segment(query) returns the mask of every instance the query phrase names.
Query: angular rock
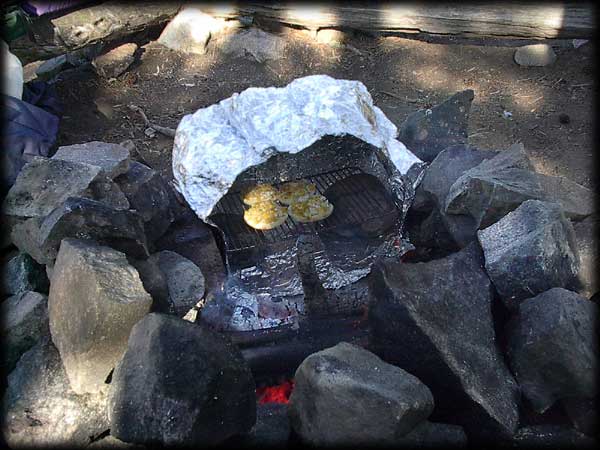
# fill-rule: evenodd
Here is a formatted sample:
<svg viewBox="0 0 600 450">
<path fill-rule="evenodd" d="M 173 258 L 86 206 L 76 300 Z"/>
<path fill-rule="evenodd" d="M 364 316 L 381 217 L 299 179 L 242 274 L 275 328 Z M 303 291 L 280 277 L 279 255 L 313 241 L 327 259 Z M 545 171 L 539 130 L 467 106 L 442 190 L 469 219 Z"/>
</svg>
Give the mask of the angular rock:
<svg viewBox="0 0 600 450">
<path fill-rule="evenodd" d="M 600 409 L 598 405 L 598 398 L 568 398 L 561 401 L 564 410 L 576 429 L 589 436 L 596 436 L 600 434 Z"/>
<path fill-rule="evenodd" d="M 106 176 L 102 175 L 97 180 L 90 184 L 90 186 L 81 197 L 91 198 L 101 202 L 115 209 L 126 210 L 131 207 L 127 198 L 116 183 Z"/>
<path fill-rule="evenodd" d="M 132 160 L 129 170 L 124 174 L 116 178 L 115 181 L 128 199 L 131 208 L 137 210 L 144 220 L 146 233 L 150 241 L 154 241 L 162 235 L 173 221 L 173 214 L 170 207 L 170 199 L 168 186 L 160 174 L 147 166 Z"/>
<path fill-rule="evenodd" d="M 108 376 L 125 351 L 129 334 L 134 324 L 150 311 L 152 300 L 149 294 L 144 290 L 137 271 L 131 266 L 121 252 L 85 241 L 69 238 L 62 241 L 54 268 L 48 303 L 50 326 L 53 341 L 59 351 L 72 387 L 76 393 L 95 393 L 103 390 Z"/>
<path fill-rule="evenodd" d="M 396 444 L 403 447 L 416 448 L 425 448 L 456 447 L 461 448 L 467 446 L 468 440 L 466 435 L 462 427 L 455 425 L 431 422 L 426 420 L 420 423 L 412 430 L 407 434 L 396 441 Z"/>
<path fill-rule="evenodd" d="M 145 261 L 140 261 L 134 264 L 139 273 L 145 289 L 150 293 L 157 307 L 152 308 L 156 311 L 183 317 L 203 298 L 205 291 L 205 280 L 200 268 L 188 259 L 174 252 L 165 250 L 152 255 Z"/>
<path fill-rule="evenodd" d="M 534 296 L 554 287 L 570 288 L 576 286 L 576 278 L 579 266 L 579 260 L 573 227 L 557 204 L 533 200 L 529 200 L 491 226 L 477 232 L 478 239 L 483 249 L 485 257 L 485 268 L 504 304 L 510 309 L 514 309 L 522 300 Z"/>
<path fill-rule="evenodd" d="M 288 414 L 288 405 L 279 403 L 257 404 L 256 419 L 256 423 L 248 435 L 245 436 L 235 443 L 243 447 L 286 447 L 290 438 L 291 430 Z"/>
<path fill-rule="evenodd" d="M 444 102 L 430 109 L 417 111 L 408 116 L 399 128 L 398 139 L 421 160 L 430 162 L 444 149 L 455 144 L 465 144 L 467 140 L 468 117 L 474 96 L 474 91 L 469 89 L 455 94 Z"/>
<path fill-rule="evenodd" d="M 143 222 L 141 216 L 134 211 L 114 209 L 100 202 L 85 198 L 71 197 L 66 200 L 43 220 L 32 218 L 15 227 L 12 234 L 13 241 L 18 248 L 30 254 L 39 264 L 52 264 L 56 257 L 61 241 L 69 237 L 93 240 L 103 245 L 109 246 L 137 258 L 145 258 L 149 256 L 144 230 Z"/>
<path fill-rule="evenodd" d="M 128 67 L 135 61 L 135 53 L 138 47 L 136 43 L 128 43 L 119 46 L 102 55 L 95 58 L 92 63 L 99 75 L 105 78 L 116 78 L 128 69 Z"/>
<path fill-rule="evenodd" d="M 47 300 L 46 296 L 36 292 L 28 291 L 14 296 L 7 299 L 0 304 L 0 334 L 2 338 L 2 364 L 5 374 L 10 373 L 21 356 L 38 342 L 41 337 L 49 335 Z"/>
<path fill-rule="evenodd" d="M 37 157 L 24 166 L 14 184 L 9 191 L 3 203 L 3 214 L 25 218 L 46 216 L 55 208 L 62 204 L 68 197 L 80 196 L 86 192 L 92 182 L 98 179 L 101 175 L 101 167 L 74 162 Z"/>
<path fill-rule="evenodd" d="M 431 414 L 434 405 L 432 393 L 419 379 L 399 368 L 386 363 L 369 351 L 343 341 L 333 347 L 314 353 L 305 359 L 298 368 L 294 377 L 295 386 L 290 397 L 289 414 L 292 427 L 304 441 L 312 445 L 390 444 L 408 433 Z"/>
<path fill-rule="evenodd" d="M 103 173 L 112 179 L 124 173 L 129 169 L 130 159 L 130 154 L 127 149 L 117 144 L 95 141 L 85 143 L 59 147 L 51 159 L 57 159 L 82 163 L 101 167 Z"/>
<path fill-rule="evenodd" d="M 594 327 L 594 322 L 600 319 L 600 310 L 598 306 L 575 293 L 561 288 L 553 288 L 521 303 L 517 314 L 507 325 L 509 362 L 523 394 L 531 403 L 537 412 L 544 413 L 556 400 L 572 397 L 592 397 L 597 394 L 598 359 L 600 355 L 597 332 Z"/>
<path fill-rule="evenodd" d="M 47 294 L 49 286 L 49 281 L 46 275 L 44 267 L 38 263 L 26 253 L 21 253 L 10 259 L 7 264 L 3 267 L 1 276 L 0 291 L 5 295 L 18 295 L 27 291 L 34 291 Z"/>
<path fill-rule="evenodd" d="M 531 45 L 526 45 L 518 48 L 514 54 L 514 59 L 517 64 L 525 67 L 536 66 L 544 66 L 552 64 L 556 59 L 556 54 L 550 45 L 544 44 L 535 44 Z"/>
<path fill-rule="evenodd" d="M 543 191 L 547 200 L 557 203 L 561 206 L 566 216 L 575 221 L 581 220 L 597 211 L 597 196 L 593 191 L 566 178 L 551 176 L 540 174 L 536 174 Z"/>
<path fill-rule="evenodd" d="M 574 228 L 577 246 L 577 251 L 580 261 L 580 266 L 578 274 L 578 278 L 580 285 L 578 292 L 587 298 L 590 298 L 600 291 L 600 282 L 597 275 L 600 271 L 600 263 L 598 237 L 600 234 L 600 224 L 598 216 L 594 215 L 589 217 L 578 223 L 574 224 Z"/>
<path fill-rule="evenodd" d="M 252 55 L 253 59 L 260 63 L 270 60 L 278 60 L 286 57 L 287 41 L 283 38 L 274 34 L 266 32 L 258 28 L 251 28 L 242 30 L 230 36 L 223 36 L 214 42 L 214 45 L 219 47 L 224 53 L 239 57 L 247 57 L 248 54 Z"/>
<path fill-rule="evenodd" d="M 50 340 L 46 338 L 39 342 L 20 359 L 15 370 L 8 377 L 8 385 L 4 395 L 2 407 L 2 430 L 5 441 L 12 448 L 36 448 L 49 447 L 82 448 L 90 442 L 90 437 L 98 435 L 109 428 L 106 412 L 106 396 L 102 394 L 90 395 L 77 395 L 71 388 L 58 352 Z"/>
<path fill-rule="evenodd" d="M 114 371 L 109 398 L 109 414 L 111 434 L 122 441 L 146 444 L 173 445 L 215 445 L 236 434 L 248 432 L 256 421 L 255 385 L 250 370 L 238 349 L 232 343 L 208 328 L 171 316 L 155 313 L 151 313 L 137 323 L 132 330 L 125 354 Z"/>
<path fill-rule="evenodd" d="M 518 388 L 498 349 L 492 317 L 492 285 L 483 268 L 483 258 L 477 243 L 471 243 L 464 249 L 447 257 L 424 263 L 406 264 L 393 260 L 380 262 L 372 271 L 371 288 L 374 296 L 369 309 L 370 333 L 370 348 L 385 360 L 399 366 L 415 375 L 430 387 L 436 399 L 436 409 L 467 429 L 469 435 L 482 433 L 511 435 L 518 426 Z"/>
<path fill-rule="evenodd" d="M 502 447 L 525 448 L 571 448 L 575 449 L 588 448 L 595 448 L 597 441 L 569 427 L 558 425 L 535 425 L 520 428 L 511 440 L 497 442 L 497 445 Z"/>
</svg>

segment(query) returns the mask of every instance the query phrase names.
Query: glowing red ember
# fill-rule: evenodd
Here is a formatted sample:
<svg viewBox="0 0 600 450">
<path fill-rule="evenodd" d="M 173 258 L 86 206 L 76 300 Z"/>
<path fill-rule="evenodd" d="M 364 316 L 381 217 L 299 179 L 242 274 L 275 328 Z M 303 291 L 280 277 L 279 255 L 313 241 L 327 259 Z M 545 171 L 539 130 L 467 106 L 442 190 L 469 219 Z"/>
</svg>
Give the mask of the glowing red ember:
<svg viewBox="0 0 600 450">
<path fill-rule="evenodd" d="M 282 403 L 287 404 L 292 391 L 294 386 L 293 380 L 287 380 L 282 383 L 278 385 L 272 386 L 261 387 L 256 389 L 257 400 L 259 404 L 272 403 Z"/>
</svg>

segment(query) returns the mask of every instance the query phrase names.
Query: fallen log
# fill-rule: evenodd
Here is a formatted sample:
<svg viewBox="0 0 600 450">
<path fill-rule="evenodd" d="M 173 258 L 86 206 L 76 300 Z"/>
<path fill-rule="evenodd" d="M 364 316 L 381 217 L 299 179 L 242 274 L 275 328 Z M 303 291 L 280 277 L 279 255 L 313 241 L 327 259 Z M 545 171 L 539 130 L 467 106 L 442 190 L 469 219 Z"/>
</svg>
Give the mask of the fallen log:
<svg viewBox="0 0 600 450">
<path fill-rule="evenodd" d="M 46 59 L 77 50 L 98 43 L 108 44 L 119 41 L 127 37 L 165 23 L 175 16 L 182 3 L 157 1 L 139 3 L 131 2 L 109 1 L 100 4 L 80 9 L 56 18 L 48 18 L 44 16 L 34 19 L 31 25 L 29 36 L 23 36 L 10 43 L 11 51 L 19 57 L 24 64 L 41 59 Z"/>
<path fill-rule="evenodd" d="M 251 16 L 257 19 L 263 18 L 284 24 L 314 30 L 325 28 L 346 28 L 374 33 L 389 34 L 408 34 L 452 35 L 459 37 L 488 37 L 540 39 L 557 38 L 565 39 L 578 38 L 591 38 L 595 30 L 591 3 L 510 3 L 506 2 L 483 4 L 382 4 L 370 6 L 326 4 L 312 4 L 306 5 L 275 3 L 268 4 L 251 2 L 228 8 L 204 6 L 204 11 L 217 17 L 230 18 L 238 18 L 242 16 Z"/>
</svg>

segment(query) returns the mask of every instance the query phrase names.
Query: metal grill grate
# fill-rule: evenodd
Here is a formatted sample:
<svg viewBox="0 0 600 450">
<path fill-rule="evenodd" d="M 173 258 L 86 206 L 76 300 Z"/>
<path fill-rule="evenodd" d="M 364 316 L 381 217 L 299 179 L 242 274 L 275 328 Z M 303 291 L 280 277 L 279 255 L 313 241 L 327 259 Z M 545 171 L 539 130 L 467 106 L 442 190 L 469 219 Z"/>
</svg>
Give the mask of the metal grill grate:
<svg viewBox="0 0 600 450">
<path fill-rule="evenodd" d="M 357 179 L 357 187 L 361 188 L 358 193 L 347 191 L 351 196 L 353 204 L 344 217 L 334 214 L 323 220 L 309 223 L 299 223 L 288 216 L 287 220 L 280 226 L 270 230 L 258 230 L 249 226 L 243 221 L 219 220 L 218 224 L 224 233 L 228 242 L 228 251 L 236 251 L 245 250 L 268 243 L 274 243 L 293 238 L 299 235 L 320 232 L 343 225 L 364 223 L 366 221 L 394 213 L 394 209 L 380 199 L 370 194 L 369 189 Z M 359 168 L 351 167 L 304 177 L 316 186 L 319 193 L 323 194 L 332 185 L 350 176 L 363 173 Z M 242 218 L 245 210 L 239 191 L 225 195 L 215 208 L 214 214 L 238 215 Z"/>
</svg>

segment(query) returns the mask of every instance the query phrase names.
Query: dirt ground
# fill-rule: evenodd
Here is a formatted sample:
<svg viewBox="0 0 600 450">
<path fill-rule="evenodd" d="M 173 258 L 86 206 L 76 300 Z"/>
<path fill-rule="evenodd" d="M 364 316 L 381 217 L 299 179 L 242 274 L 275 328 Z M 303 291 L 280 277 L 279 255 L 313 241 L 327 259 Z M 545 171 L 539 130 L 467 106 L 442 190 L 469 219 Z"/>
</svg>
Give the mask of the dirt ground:
<svg viewBox="0 0 600 450">
<path fill-rule="evenodd" d="M 153 123 L 175 129 L 183 116 L 217 102 L 249 87 L 284 86 L 295 78 L 315 74 L 327 74 L 335 78 L 360 80 L 366 85 L 375 102 L 398 127 L 412 111 L 438 104 L 457 91 L 473 88 L 475 95 L 469 124 L 470 144 L 481 149 L 504 149 L 516 142 L 523 142 L 539 173 L 563 176 L 593 189 L 598 187 L 592 164 L 593 153 L 594 41 L 576 49 L 562 41 L 551 42 L 558 56 L 556 62 L 546 67 L 520 67 L 513 60 L 515 48 L 495 42 L 478 45 L 455 43 L 451 39 L 438 43 L 395 37 L 372 37 L 358 34 L 348 35 L 343 48 L 320 44 L 307 32 L 284 27 L 277 32 L 289 42 L 283 59 L 260 62 L 251 56 L 233 57 L 223 54 L 217 44 L 210 44 L 206 55 L 182 55 L 152 42 L 140 48 L 138 61 L 123 75 L 115 80 L 101 79 L 91 70 L 75 70 L 63 73 L 56 85 L 65 107 L 59 138 L 59 146 L 95 140 L 115 142 L 131 139 L 136 143 L 138 154 L 134 157 L 171 177 L 172 139 L 158 134 L 151 138 L 144 134 L 145 127 L 140 115 L 127 107 L 131 104 L 141 107 Z"/>
</svg>

